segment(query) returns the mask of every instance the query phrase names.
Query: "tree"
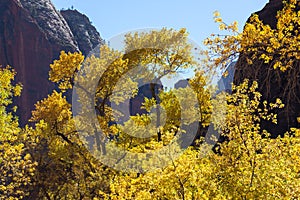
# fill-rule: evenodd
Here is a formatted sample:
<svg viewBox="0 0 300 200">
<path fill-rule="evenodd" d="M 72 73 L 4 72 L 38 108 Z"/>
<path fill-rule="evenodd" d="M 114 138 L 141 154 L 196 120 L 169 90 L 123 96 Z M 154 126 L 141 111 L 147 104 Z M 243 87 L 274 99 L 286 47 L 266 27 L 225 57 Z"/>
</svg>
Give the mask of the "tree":
<svg viewBox="0 0 300 200">
<path fill-rule="evenodd" d="M 299 181 L 298 170 L 299 159 L 293 156 L 299 154 L 299 134 L 294 136 L 288 132 L 284 138 L 270 139 L 270 133 L 260 128 L 260 120 L 269 120 L 277 124 L 276 114 L 271 111 L 278 108 L 282 109 L 284 106 L 278 98 L 275 102 L 269 104 L 265 101 L 261 104 L 261 95 L 257 90 L 258 86 L 255 81 L 251 86 L 247 79 L 242 85 L 233 87 L 233 94 L 227 96 L 228 103 L 226 120 L 222 129 L 224 135 L 229 139 L 220 145 L 220 154 L 215 154 L 211 156 L 211 162 L 215 164 L 214 176 L 217 181 L 217 187 L 225 198 L 254 199 L 266 198 L 270 199 L 279 198 L 288 198 L 292 199 L 299 195 L 298 185 Z"/>
<path fill-rule="evenodd" d="M 257 82 L 250 85 L 248 79 L 244 83 L 239 86 L 233 86 L 234 94 L 229 94 L 223 93 L 219 95 L 225 95 L 228 102 L 226 106 L 227 113 L 223 124 L 219 124 L 223 134 L 229 139 L 219 145 L 220 150 L 217 154 L 210 151 L 204 157 L 201 149 L 190 147 L 179 158 L 175 160 L 169 165 L 160 169 L 142 174 L 126 173 L 114 177 L 111 187 L 111 193 L 107 195 L 107 199 L 204 199 L 257 199 L 264 198 L 270 199 L 279 198 L 279 199 L 286 198 L 291 199 L 299 197 L 299 144 L 299 129 L 292 129 L 293 133 L 288 134 L 283 138 L 271 139 L 268 132 L 260 129 L 260 120 L 267 119 L 276 123 L 276 115 L 270 111 L 274 109 L 284 107 L 279 99 L 274 103 L 263 102 L 264 109 L 260 109 L 260 100 L 261 96 L 257 89 Z"/>
<path fill-rule="evenodd" d="M 277 111 L 285 108 L 283 102 L 277 98 L 270 102 L 264 100 L 257 82 L 245 79 L 240 85 L 233 85 L 231 94 L 222 92 L 212 96 L 208 79 L 203 71 L 199 71 L 191 54 L 191 47 L 188 43 L 186 30 L 182 29 L 178 31 L 163 29 L 144 33 L 127 34 L 125 38 L 125 50 L 121 52 L 104 45 L 100 47 L 99 55 L 91 56 L 85 60 L 81 53 L 69 53 L 61 52 L 61 57 L 50 65 L 50 80 L 58 84 L 60 91 L 54 91 L 46 98 L 37 103 L 31 119 L 33 127 L 18 128 L 17 120 L 11 107 L 12 97 L 20 94 L 21 86 L 13 84 L 14 71 L 9 68 L 0 69 L 0 168 L 3 173 L 0 180 L 0 198 L 11 199 L 174 199 L 297 199 L 300 195 L 299 175 L 300 129 L 292 128 L 281 137 L 271 139 L 271 134 L 261 126 L 262 120 L 277 124 Z M 273 67 L 286 72 L 294 66 L 289 66 L 289 58 L 298 58 L 298 37 L 294 37 L 296 27 L 299 20 L 299 13 L 295 14 L 294 9 L 295 1 L 291 1 L 278 16 L 278 30 L 273 30 L 253 16 L 242 33 L 237 33 L 237 22 L 227 26 L 216 11 L 215 20 L 220 23 L 220 29 L 230 30 L 234 35 L 219 36 L 215 35 L 205 41 L 209 50 L 202 52 L 208 58 L 201 63 L 216 71 L 219 66 L 225 67 L 241 53 L 249 63 L 258 59 L 262 62 L 271 62 Z M 166 90 L 157 90 L 155 85 L 162 78 L 196 66 L 195 76 L 189 82 L 189 87 Z M 138 93 L 139 81 L 150 82 L 151 97 L 144 98 L 142 105 L 146 112 L 125 118 L 122 106 Z M 211 144 L 206 143 L 202 134 L 211 122 L 226 140 L 219 143 L 213 153 Z M 69 89 L 75 90 L 72 107 L 65 97 Z M 195 123 L 198 142 L 194 141 L 195 135 L 192 128 Z M 193 146 L 186 146 L 185 138 L 193 142 Z M 159 152 L 163 156 L 151 157 L 152 152 Z M 118 123 L 118 119 L 123 119 L 123 123 Z M 290 50 L 286 45 L 292 45 Z M 281 37 L 283 33 L 287 36 Z"/>
<path fill-rule="evenodd" d="M 106 143 L 113 136 L 113 143 L 120 146 L 126 146 L 125 150 L 135 152 L 143 152 L 159 148 L 168 144 L 174 137 L 179 126 L 178 114 L 179 105 L 175 103 L 179 99 L 175 94 L 179 92 L 188 97 L 188 93 L 182 90 L 157 93 L 152 99 L 145 99 L 145 106 L 149 109 L 158 104 L 158 95 L 162 105 L 167 112 L 168 119 L 164 127 L 153 127 L 155 131 L 159 128 L 161 136 L 156 132 L 151 139 L 141 139 L 129 138 L 121 133 L 121 127 L 108 124 L 118 118 L 114 114 L 115 110 L 110 107 L 110 103 L 120 104 L 136 94 L 137 81 L 142 79 L 146 80 L 159 79 L 164 76 L 170 76 L 180 70 L 192 66 L 194 62 L 189 52 L 191 48 L 187 42 L 187 35 L 185 29 L 178 31 L 164 29 L 144 34 L 127 35 L 125 40 L 126 46 L 126 54 L 111 49 L 106 46 L 100 46 L 100 57 L 93 56 L 86 59 L 82 69 L 83 57 L 81 53 L 69 53 L 61 52 L 60 59 L 53 62 L 50 66 L 50 80 L 57 83 L 62 92 L 53 91 L 51 95 L 36 104 L 36 108 L 32 113 L 31 122 L 35 122 L 35 128 L 26 128 L 25 132 L 32 135 L 32 139 L 36 142 L 36 146 L 30 146 L 29 150 L 34 160 L 38 162 L 37 172 L 33 179 L 35 184 L 32 188 L 31 198 L 45 198 L 49 199 L 72 198 L 100 198 L 105 194 L 109 194 L 111 177 L 115 176 L 116 172 L 97 161 L 89 151 L 94 150 L 105 153 L 107 147 Z M 81 95 L 79 101 L 88 102 L 95 100 L 94 108 L 97 114 L 96 118 L 104 134 L 100 134 L 90 126 L 90 121 L 83 120 L 82 116 L 94 111 L 87 109 L 91 107 L 81 107 L 80 114 L 72 116 L 71 106 L 66 100 L 64 93 L 77 86 L 76 94 Z M 206 81 L 197 86 L 196 79 L 192 85 L 195 90 L 199 89 L 206 95 L 202 101 L 200 93 L 197 101 L 203 102 L 209 96 L 208 91 L 202 89 Z M 136 123 L 143 123 L 144 119 L 149 119 L 149 115 L 143 116 L 130 116 L 134 122 L 133 126 L 137 127 Z M 196 117 L 201 110 L 191 110 L 190 113 L 194 113 L 187 123 L 201 119 Z M 136 66 L 143 66 L 144 73 L 138 74 L 132 73 L 128 76 L 130 70 L 142 70 Z M 147 48 L 141 48 L 154 42 L 156 46 Z M 81 68 L 84 75 L 75 75 Z M 201 122 L 207 120 L 203 114 Z M 196 78 L 201 79 L 202 74 L 198 74 Z M 89 145 L 85 143 L 92 139 Z M 93 79 L 97 84 L 93 86 Z M 188 110 L 186 110 L 186 116 L 188 116 Z M 174 111 L 178 113 L 173 116 Z M 196 104 L 197 97 L 194 98 Z M 158 64 L 160 67 L 153 66 Z M 132 123 L 129 119 L 128 124 Z M 87 134 L 83 137 L 82 133 Z M 118 84 L 122 85 L 121 89 Z"/>
<path fill-rule="evenodd" d="M 109 158 L 109 162 L 113 165 L 117 164 L 121 166 L 125 163 L 119 164 L 119 159 L 126 161 L 125 157 L 132 161 L 135 159 L 129 159 L 129 152 L 135 153 L 149 151 L 144 149 L 151 146 L 150 150 L 154 150 L 163 146 L 166 146 L 179 131 L 179 120 L 171 120 L 171 112 L 175 113 L 180 108 L 179 104 L 174 103 L 171 111 L 168 102 L 175 94 L 183 97 L 177 97 L 173 102 L 186 100 L 183 96 L 193 98 L 195 106 L 201 102 L 203 104 L 201 109 L 191 107 L 191 109 L 183 109 L 181 114 L 185 113 L 184 117 L 190 119 L 184 121 L 185 126 L 198 121 L 207 123 L 207 115 L 209 115 L 209 106 L 204 106 L 206 99 L 210 98 L 208 89 L 204 90 L 202 88 L 206 83 L 203 79 L 199 86 L 194 82 L 189 92 L 183 93 L 183 89 L 166 92 L 160 91 L 156 92 L 154 85 L 160 81 L 165 76 L 170 77 L 184 69 L 195 68 L 197 64 L 191 52 L 192 46 L 188 43 L 186 30 L 182 29 L 178 31 L 163 29 L 159 31 L 153 31 L 142 33 L 127 34 L 124 41 L 125 45 L 123 53 L 112 49 L 104 45 L 100 47 L 99 55 L 95 55 L 86 59 L 83 66 L 77 74 L 73 73 L 67 73 L 60 78 L 61 73 L 58 69 L 64 67 L 64 71 L 73 72 L 78 71 L 78 63 L 80 64 L 79 54 L 70 54 L 67 56 L 63 51 L 59 61 L 55 61 L 54 65 L 51 66 L 50 76 L 53 81 L 72 87 L 78 97 L 77 101 L 73 101 L 74 104 L 80 102 L 79 108 L 76 112 L 74 120 L 78 122 L 81 135 L 85 135 L 90 150 L 96 154 L 106 156 L 108 147 L 111 152 L 115 145 L 122 151 L 113 154 L 119 154 L 118 158 L 114 159 Z M 156 111 L 150 115 L 144 115 L 130 116 L 129 120 L 123 124 L 115 125 L 110 125 L 120 119 L 124 115 L 123 110 L 113 109 L 112 104 L 119 105 L 127 101 L 136 95 L 137 89 L 139 82 L 150 82 L 150 91 L 152 94 L 152 98 L 145 98 L 145 104 L 149 112 L 151 107 Z M 169 124 L 164 127 L 160 123 L 163 118 L 163 114 L 158 107 L 161 106 L 170 113 L 167 115 Z M 131 136 L 144 133 L 153 136 L 148 138 L 138 137 Z M 69 60 L 76 59 L 75 65 L 68 65 L 63 63 Z M 196 77 L 200 80 L 203 74 L 198 73 Z M 127 128 L 131 129 L 129 134 L 125 132 Z M 156 122 L 151 124 L 150 121 L 154 118 Z M 199 94 L 202 90 L 204 94 Z M 195 95 L 198 91 L 198 97 Z M 165 99 L 166 103 L 161 101 Z M 198 116 L 201 115 L 202 119 Z"/>
<path fill-rule="evenodd" d="M 286 106 L 281 110 L 274 111 L 278 116 L 279 121 L 283 123 L 275 125 L 265 121 L 261 122 L 262 127 L 271 131 L 271 136 L 275 138 L 279 135 L 281 136 L 292 127 L 299 127 L 297 120 L 300 111 L 299 108 L 300 102 L 298 98 L 300 89 L 299 74 L 299 25 L 299 2 L 295 0 L 290 0 L 277 3 L 283 3 L 283 9 L 278 11 L 276 18 L 273 19 L 274 24 L 266 24 L 261 20 L 261 16 L 254 14 L 250 17 L 244 27 L 244 29 L 240 34 L 237 30 L 237 22 L 227 25 L 221 18 L 218 12 L 215 13 L 215 19 L 219 24 L 220 29 L 228 31 L 231 34 L 217 34 L 205 41 L 209 48 L 204 52 L 207 56 L 207 61 L 211 68 L 217 65 L 221 65 L 224 69 L 232 60 L 237 60 L 235 67 L 235 71 L 234 84 L 239 85 L 246 78 L 252 81 L 256 81 L 260 84 L 259 91 L 263 96 L 262 100 L 273 101 L 277 98 L 280 98 Z M 276 85 L 281 87 L 272 87 Z"/>
<path fill-rule="evenodd" d="M 12 107 L 12 97 L 20 96 L 22 87 L 20 84 L 13 84 L 16 72 L 8 66 L 5 68 L 0 67 L 0 169 L 1 173 L 0 184 L 0 199 L 21 199 L 29 195 L 28 187 L 33 184 L 32 179 L 36 167 L 36 163 L 32 161 L 31 155 L 26 153 L 26 147 L 23 142 L 27 139 L 26 135 L 21 135 L 21 129 L 19 128 L 18 119 L 15 115 L 16 107 Z"/>
</svg>

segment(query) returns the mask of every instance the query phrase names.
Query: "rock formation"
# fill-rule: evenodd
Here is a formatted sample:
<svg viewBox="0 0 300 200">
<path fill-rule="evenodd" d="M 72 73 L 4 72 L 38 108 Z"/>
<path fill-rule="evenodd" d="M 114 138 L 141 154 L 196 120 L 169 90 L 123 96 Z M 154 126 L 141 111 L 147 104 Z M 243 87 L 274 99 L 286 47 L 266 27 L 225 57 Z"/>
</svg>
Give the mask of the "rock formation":
<svg viewBox="0 0 300 200">
<path fill-rule="evenodd" d="M 20 0 L 23 7 L 29 14 L 31 18 L 35 20 L 41 32 L 44 32 L 46 36 L 49 41 L 60 45 L 64 47 L 68 47 L 72 50 L 78 50 L 77 40 L 76 42 L 73 35 L 66 21 L 63 17 L 60 12 L 56 10 L 54 6 L 50 0 L 44 0 L 40 1 L 36 0 Z"/>
<path fill-rule="evenodd" d="M 160 102 L 158 95 L 163 89 L 163 86 L 161 82 L 159 81 L 160 82 L 151 83 L 147 83 L 143 85 L 142 85 L 138 88 L 138 92 L 136 96 L 135 97 L 130 99 L 130 109 L 129 107 L 130 115 L 133 116 L 134 116 L 138 114 L 143 115 L 141 114 L 146 114 L 148 113 L 145 109 L 141 108 L 143 103 L 144 103 L 145 99 L 146 98 L 150 99 L 153 98 L 157 100 L 157 102 Z"/>
<path fill-rule="evenodd" d="M 92 27 L 88 20 L 82 21 L 83 27 L 89 27 L 89 34 L 79 33 L 85 29 L 76 29 L 75 23 L 69 25 L 62 15 L 54 7 L 50 0 L 0 0 L 0 63 L 2 66 L 11 65 L 17 72 L 16 81 L 23 84 L 22 96 L 16 99 L 16 103 L 19 107 L 18 111 L 21 124 L 25 124 L 31 115 L 31 111 L 37 101 L 43 99 L 55 86 L 48 81 L 49 64 L 58 58 L 61 50 L 70 51 L 72 52 L 81 50 L 88 54 L 89 48 L 95 47 L 97 41 L 102 41 L 96 29 Z M 68 17 L 68 22 L 72 17 L 72 12 Z M 79 30 L 73 32 L 71 30 Z M 86 41 L 94 41 L 91 43 Z M 80 35 L 81 37 L 74 37 Z"/>
<path fill-rule="evenodd" d="M 98 45 L 104 43 L 104 40 L 101 39 L 100 35 L 97 31 L 95 27 L 91 25 L 91 23 L 88 17 L 82 14 L 76 10 L 62 10 L 61 13 L 64 18 L 67 22 L 73 34 L 75 39 L 78 43 L 79 48 L 84 55 L 88 55 L 88 53 Z"/>
<path fill-rule="evenodd" d="M 184 79 L 177 81 L 174 86 L 175 89 L 183 88 L 187 88 L 185 87 L 189 86 L 189 80 L 191 79 Z"/>
</svg>

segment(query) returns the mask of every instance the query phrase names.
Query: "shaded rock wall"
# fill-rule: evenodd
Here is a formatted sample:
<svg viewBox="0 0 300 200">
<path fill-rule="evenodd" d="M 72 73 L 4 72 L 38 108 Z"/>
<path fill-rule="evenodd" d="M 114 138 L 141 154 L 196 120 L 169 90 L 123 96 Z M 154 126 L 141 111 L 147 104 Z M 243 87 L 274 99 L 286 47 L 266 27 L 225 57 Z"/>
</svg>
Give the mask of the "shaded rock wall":
<svg viewBox="0 0 300 200">
<path fill-rule="evenodd" d="M 300 62 L 296 61 L 292 69 L 290 69 L 286 72 L 282 72 L 278 70 L 274 70 L 272 66 L 266 64 L 261 60 L 255 60 L 252 65 L 248 65 L 245 57 L 242 53 L 238 60 L 235 67 L 234 84 L 238 85 L 246 78 L 252 81 L 257 81 L 259 85 L 259 92 L 263 95 L 261 100 L 266 100 L 269 102 L 275 102 L 276 98 L 280 98 L 285 105 L 285 109 L 279 109 L 275 111 L 278 116 L 278 125 L 274 124 L 268 121 L 262 121 L 261 125 L 262 129 L 266 129 L 271 133 L 273 138 L 282 135 L 292 127 L 299 127 L 297 119 L 300 115 L 300 79 L 295 77 L 300 77 Z M 256 12 L 264 24 L 269 24 L 274 30 L 276 27 L 277 21 L 276 17 L 277 11 L 282 10 L 283 6 L 282 0 L 270 0 L 261 11 Z M 296 80 L 291 84 L 291 80 Z"/>
</svg>

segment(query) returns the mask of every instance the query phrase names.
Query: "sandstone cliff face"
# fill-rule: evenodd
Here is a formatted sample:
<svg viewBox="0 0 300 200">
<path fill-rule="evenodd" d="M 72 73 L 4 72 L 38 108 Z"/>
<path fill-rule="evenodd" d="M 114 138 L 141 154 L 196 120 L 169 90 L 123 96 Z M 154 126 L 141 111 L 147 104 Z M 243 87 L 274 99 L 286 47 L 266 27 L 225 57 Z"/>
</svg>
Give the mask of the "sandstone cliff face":
<svg viewBox="0 0 300 200">
<path fill-rule="evenodd" d="M 88 55 L 88 53 L 98 45 L 104 43 L 104 40 L 101 39 L 100 35 L 97 31 L 95 27 L 91 25 L 91 23 L 88 17 L 83 14 L 82 14 L 76 10 L 64 10 L 60 12 L 64 18 L 67 22 L 71 30 L 74 35 L 75 39 L 78 43 L 79 48 L 82 52 L 84 55 Z"/>
<path fill-rule="evenodd" d="M 11 65 L 17 72 L 16 80 L 23 84 L 22 96 L 15 101 L 19 108 L 18 112 L 21 119 L 21 124 L 25 124 L 31 115 L 31 111 L 34 107 L 35 103 L 45 97 L 54 89 L 54 85 L 48 81 L 49 64 L 53 62 L 53 60 L 58 58 L 61 50 L 74 52 L 80 50 L 72 32 L 69 26 L 60 13 L 54 7 L 50 0 L 0 0 L 0 65 L 4 66 Z"/>
<path fill-rule="evenodd" d="M 20 0 L 23 7 L 30 15 L 36 22 L 41 32 L 44 32 L 48 40 L 55 43 L 63 46 L 72 50 L 79 50 L 77 43 L 67 23 L 59 11 L 57 11 L 53 5 L 50 0 L 43 0 L 39 1 L 35 0 Z"/>
<path fill-rule="evenodd" d="M 300 79 L 298 78 L 293 85 L 295 86 L 291 89 L 289 85 L 288 86 L 289 80 L 293 80 L 295 74 L 299 76 L 300 74 L 300 63 L 297 61 L 293 67 L 289 72 L 282 72 L 273 69 L 273 67 L 267 64 L 263 63 L 263 61 L 259 60 L 254 61 L 252 66 L 246 64 L 247 62 L 244 56 L 240 54 L 240 56 L 235 67 L 234 83 L 239 84 L 246 78 L 257 81 L 259 85 L 259 90 L 263 96 L 262 95 L 263 100 L 267 100 L 269 102 L 274 102 L 276 98 L 280 98 L 283 102 L 286 108 L 275 111 L 278 115 L 278 125 L 272 123 L 264 120 L 261 124 L 262 129 L 268 130 L 272 135 L 272 137 L 277 137 L 278 135 L 282 135 L 292 127 L 299 127 L 299 122 L 298 124 L 297 119 L 300 115 L 300 101 L 298 97 L 300 96 Z M 257 12 L 256 13 L 263 22 L 264 23 L 269 25 L 275 30 L 277 22 L 276 15 L 277 11 L 282 10 L 283 6 L 282 0 L 270 0 L 262 10 Z M 292 90 L 294 92 L 288 92 Z"/>
</svg>

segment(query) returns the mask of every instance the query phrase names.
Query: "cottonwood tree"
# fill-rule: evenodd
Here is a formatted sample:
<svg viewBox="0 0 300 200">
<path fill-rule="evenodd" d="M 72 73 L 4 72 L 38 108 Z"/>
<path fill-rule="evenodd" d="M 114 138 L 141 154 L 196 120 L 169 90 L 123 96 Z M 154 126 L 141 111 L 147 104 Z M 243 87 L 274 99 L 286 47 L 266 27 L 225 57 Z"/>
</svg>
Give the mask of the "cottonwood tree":
<svg viewBox="0 0 300 200">
<path fill-rule="evenodd" d="M 21 199 L 29 195 L 28 187 L 33 184 L 32 179 L 34 175 L 37 163 L 33 162 L 31 155 L 25 152 L 27 147 L 24 144 L 29 135 L 23 135 L 18 123 L 18 119 L 15 114 L 17 107 L 12 107 L 13 97 L 20 96 L 22 87 L 21 84 L 15 84 L 14 80 L 16 73 L 11 67 L 8 66 L 4 68 L 0 67 L 0 169 L 1 173 L 0 182 L 0 199 L 9 199 L 13 200 L 17 199 Z"/>
</svg>

